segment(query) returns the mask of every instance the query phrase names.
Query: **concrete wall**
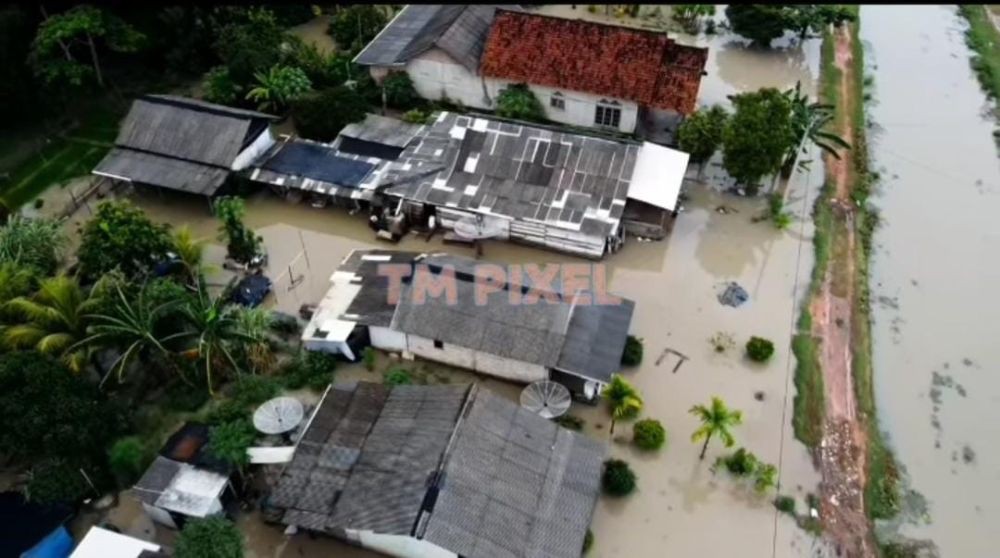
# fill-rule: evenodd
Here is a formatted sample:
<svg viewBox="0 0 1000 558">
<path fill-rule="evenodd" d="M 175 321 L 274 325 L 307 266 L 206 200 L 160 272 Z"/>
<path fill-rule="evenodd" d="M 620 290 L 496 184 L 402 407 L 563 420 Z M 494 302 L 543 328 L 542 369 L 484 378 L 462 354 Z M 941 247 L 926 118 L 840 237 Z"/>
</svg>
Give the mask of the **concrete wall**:
<svg viewBox="0 0 1000 558">
<path fill-rule="evenodd" d="M 547 118 L 555 122 L 584 127 L 601 128 L 595 124 L 595 113 L 599 100 L 617 101 L 621 110 L 621 117 L 617 130 L 626 133 L 631 133 L 635 131 L 638 120 L 639 105 L 635 102 L 595 95 L 583 92 L 558 89 L 534 84 L 528 84 L 531 91 L 537 96 L 545 111 Z M 513 82 L 488 78 L 486 80 L 492 98 L 496 98 L 500 91 Z M 566 109 L 556 109 L 551 107 L 551 98 L 555 96 L 556 92 L 560 92 Z"/>
<path fill-rule="evenodd" d="M 481 373 L 519 382 L 527 383 L 548 378 L 548 372 L 545 367 L 538 365 L 501 357 L 447 343 L 441 349 L 435 348 L 433 340 L 413 335 L 407 335 L 407 345 L 410 352 L 419 357 L 468 369 Z"/>
<path fill-rule="evenodd" d="M 372 346 L 379 349 L 392 352 L 399 352 L 407 350 L 406 334 L 386 327 L 369 326 L 370 339 Z"/>
<path fill-rule="evenodd" d="M 243 170 L 251 164 L 275 143 L 275 138 L 270 129 L 271 128 L 267 128 L 245 149 L 236 157 L 232 166 L 233 171 Z"/>
<path fill-rule="evenodd" d="M 440 49 L 433 48 L 408 62 L 406 70 L 414 84 L 416 91 L 426 99 L 439 100 L 445 97 L 469 107 L 488 110 L 492 110 L 492 95 L 487 99 L 487 91 L 481 78 L 464 67 Z"/>
<path fill-rule="evenodd" d="M 409 536 L 378 533 L 367 530 L 348 530 L 347 535 L 348 539 L 357 541 L 364 547 L 397 558 L 458 558 L 458 555 L 426 540 L 417 539 Z"/>
<path fill-rule="evenodd" d="M 340 354 L 353 361 L 356 357 L 347 342 L 343 341 L 324 339 L 302 337 L 302 345 L 306 350 L 324 352 L 332 354 Z"/>
</svg>

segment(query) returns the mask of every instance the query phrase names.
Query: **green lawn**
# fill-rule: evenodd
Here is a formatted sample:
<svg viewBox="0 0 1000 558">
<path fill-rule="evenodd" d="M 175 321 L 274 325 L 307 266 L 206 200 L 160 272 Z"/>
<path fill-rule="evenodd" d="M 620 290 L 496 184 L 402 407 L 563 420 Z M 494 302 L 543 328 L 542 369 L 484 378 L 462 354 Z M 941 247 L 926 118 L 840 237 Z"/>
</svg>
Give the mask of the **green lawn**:
<svg viewBox="0 0 1000 558">
<path fill-rule="evenodd" d="M 1000 94 L 1000 33 L 993 24 L 983 5 L 963 5 L 959 7 L 961 13 L 968 21 L 970 26 L 966 33 L 966 42 L 974 52 L 970 62 L 983 88 L 990 97 L 997 98 Z M 996 13 L 996 6 L 990 6 L 991 10 Z"/>
</svg>

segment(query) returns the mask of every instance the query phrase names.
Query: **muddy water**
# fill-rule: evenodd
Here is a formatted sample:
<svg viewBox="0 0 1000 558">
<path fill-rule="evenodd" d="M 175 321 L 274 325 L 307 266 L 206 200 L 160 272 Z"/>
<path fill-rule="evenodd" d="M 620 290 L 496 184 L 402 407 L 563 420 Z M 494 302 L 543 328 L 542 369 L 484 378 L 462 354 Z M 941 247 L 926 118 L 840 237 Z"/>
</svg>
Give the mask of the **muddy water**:
<svg viewBox="0 0 1000 558">
<path fill-rule="evenodd" d="M 823 174 L 818 168 L 795 176 L 790 184 L 789 207 L 798 219 L 788 231 L 778 231 L 768 222 L 751 222 L 766 209 L 764 200 L 748 200 L 692 183 L 689 198 L 667 241 L 646 243 L 630 240 L 622 251 L 606 259 L 612 290 L 637 301 L 633 332 L 646 340 L 644 364 L 626 374 L 644 392 L 646 416 L 660 419 L 668 429 L 668 447 L 655 455 L 640 454 L 627 445 L 612 441 L 609 452 L 629 460 L 639 477 L 639 492 L 621 501 L 600 499 L 593 522 L 595 542 L 591 557 L 725 556 L 732 555 L 759 557 L 829 555 L 828 550 L 770 505 L 773 495 L 759 496 L 724 473 L 712 473 L 709 465 L 726 450 L 714 441 L 704 462 L 697 460 L 699 446 L 688 440 L 697 423 L 686 410 L 717 395 L 744 414 L 744 424 L 735 430 L 737 442 L 780 469 L 781 493 L 794 496 L 802 513 L 806 494 L 815 490 L 818 480 L 806 450 L 791 437 L 792 359 L 788 344 L 812 262 L 808 213 Z M 388 245 L 376 242 L 361 216 L 348 216 L 344 211 L 293 205 L 263 193 L 248 200 L 247 221 L 262 234 L 271 259 L 269 273 L 275 281 L 274 307 L 288 313 L 320 298 L 337 263 L 353 249 Z M 789 88 L 799 81 L 811 92 L 817 72 L 819 47 L 812 41 L 800 46 L 788 45 L 772 53 L 747 50 L 741 41 L 731 36 L 681 39 L 709 46 L 711 53 L 701 103 L 725 102 L 726 95 L 765 86 Z M 342 551 L 338 542 L 304 542 L 300 534 L 287 543 L 280 530 L 249 517 L 245 520 L 253 556 L 319 556 Z M 203 201 L 153 193 L 136 199 L 154 218 L 176 224 L 188 222 L 199 234 L 214 238 L 217 226 Z M 485 258 L 499 263 L 581 261 L 551 252 L 500 243 L 488 243 Z M 777 352 L 767 366 L 752 365 L 743 358 L 741 347 L 752 334 L 775 339 Z M 609 417 L 605 409 L 576 406 L 572 412 L 585 419 L 587 434 L 608 440 Z M 751 300 L 740 308 L 724 307 L 715 299 L 723 283 L 733 280 L 745 286 Z M 472 256 L 472 251 L 410 236 L 397 246 L 401 249 L 443 250 Z M 719 331 L 730 334 L 737 345 L 723 355 L 715 352 L 708 340 Z M 341 377 L 364 378 L 368 373 L 354 366 L 341 371 Z M 517 388 L 491 381 L 490 387 L 514 397 Z M 675 372 L 676 358 L 664 353 L 669 348 L 689 357 Z M 208 258 L 216 262 L 223 249 L 215 244 Z M 622 423 L 615 434 L 627 438 L 630 426 Z"/>
<path fill-rule="evenodd" d="M 969 67 L 969 54 L 962 37 L 964 26 L 954 7 L 912 6 L 904 9 L 866 6 L 862 10 L 862 36 L 875 79 L 874 104 L 868 109 L 877 128 L 871 150 L 883 180 L 876 199 L 885 221 L 876 234 L 873 274 L 875 384 L 882 427 L 890 433 L 891 443 L 908 472 L 913 488 L 925 496 L 930 506 L 931 524 L 904 527 L 906 533 L 936 541 L 944 556 L 995 556 L 996 526 L 1000 520 L 996 496 L 1000 491 L 1000 448 L 996 443 L 996 404 L 1000 396 L 1000 380 L 993 372 L 1000 356 L 995 334 L 1000 312 L 995 293 L 1000 274 L 996 258 L 1000 229 L 996 215 L 1000 190 L 1000 170 L 986 101 Z"/>
</svg>

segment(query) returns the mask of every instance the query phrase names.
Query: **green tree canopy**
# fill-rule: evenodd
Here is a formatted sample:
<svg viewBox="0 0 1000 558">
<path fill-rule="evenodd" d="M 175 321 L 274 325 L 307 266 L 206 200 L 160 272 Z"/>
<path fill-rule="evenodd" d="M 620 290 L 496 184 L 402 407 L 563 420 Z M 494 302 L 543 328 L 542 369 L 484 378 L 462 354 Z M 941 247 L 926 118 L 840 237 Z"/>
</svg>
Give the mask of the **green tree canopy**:
<svg viewBox="0 0 1000 558">
<path fill-rule="evenodd" d="M 706 110 L 698 110 L 683 121 L 678 130 L 678 141 L 680 149 L 690 154 L 692 161 L 702 163 L 708 160 L 718 149 L 722 143 L 724 130 L 729 117 L 727 112 L 721 105 L 714 105 Z"/>
<path fill-rule="evenodd" d="M 215 45 L 218 56 L 228 68 L 230 77 L 234 83 L 244 87 L 253 81 L 255 72 L 264 71 L 280 63 L 282 58 L 282 46 L 288 39 L 287 34 L 277 21 L 273 13 L 266 8 L 254 8 L 247 9 L 244 16 L 222 26 L 219 31 Z"/>
<path fill-rule="evenodd" d="M 66 237 L 61 224 L 54 220 L 42 218 L 30 219 L 15 215 L 4 225 L 0 227 L 0 263 L 10 262 L 29 269 L 41 275 L 53 275 L 61 260 L 62 250 L 66 243 Z"/>
<path fill-rule="evenodd" d="M 275 65 L 265 72 L 255 72 L 254 76 L 257 85 L 247 93 L 246 99 L 258 102 L 258 110 L 279 112 L 288 106 L 288 104 L 312 89 L 312 83 L 304 71 L 296 67 Z"/>
<path fill-rule="evenodd" d="M 392 72 L 385 79 L 382 85 L 384 87 L 386 96 L 386 103 L 391 107 L 403 110 L 410 109 L 421 103 L 421 99 L 415 89 L 412 81 L 408 73 L 404 72 Z"/>
<path fill-rule="evenodd" d="M 726 15 L 733 31 L 763 47 L 769 47 L 773 40 L 781 37 L 788 30 L 795 31 L 803 40 L 810 32 L 819 33 L 825 26 L 832 25 L 838 26 L 847 21 L 853 21 L 855 17 L 854 12 L 846 5 L 752 5 L 734 4 L 727 7 Z"/>
<path fill-rule="evenodd" d="M 334 15 L 328 30 L 340 49 L 356 53 L 369 43 L 387 23 L 387 18 L 379 6 L 363 4 L 341 6 Z"/>
<path fill-rule="evenodd" d="M 194 519 L 187 522 L 176 539 L 175 552 L 176 558 L 243 558 L 244 554 L 243 538 L 241 533 L 231 521 L 220 517 Z"/>
<path fill-rule="evenodd" d="M 156 263 L 161 262 L 172 245 L 168 225 L 152 223 L 142 210 L 127 201 L 104 201 L 99 205 L 95 214 L 85 225 L 78 254 L 81 276 L 86 280 L 92 281 L 111 270 L 119 269 L 130 279 L 146 275 Z"/>
<path fill-rule="evenodd" d="M 546 121 L 544 109 L 538 99 L 526 84 L 511 84 L 504 88 L 498 95 L 496 113 L 501 117 L 538 122 Z"/>
<path fill-rule="evenodd" d="M 691 437 L 692 441 L 705 440 L 698 459 L 704 459 L 708 444 L 713 436 L 720 437 L 726 447 L 731 447 L 735 441 L 730 429 L 742 423 L 742 411 L 729 409 L 721 399 L 713 396 L 709 406 L 695 405 L 688 412 L 701 420 L 701 426 L 695 430 Z"/>
<path fill-rule="evenodd" d="M 81 377 L 73 374 L 57 362 L 36 352 L 13 352 L 0 355 L 0 425 L 0 446 L 4 454 L 28 461 L 50 458 L 65 458 L 73 463 L 104 463 L 106 446 L 126 427 L 125 415 L 120 407 L 106 400 L 95 386 Z"/>
<path fill-rule="evenodd" d="M 619 374 L 614 374 L 609 383 L 602 392 L 602 396 L 607 400 L 612 417 L 612 421 L 609 434 L 613 434 L 617 420 L 628 420 L 636 417 L 642 409 L 643 403 L 637 389 L 633 386 Z"/>
<path fill-rule="evenodd" d="M 255 232 L 246 226 L 244 222 L 245 212 L 245 204 L 242 198 L 231 196 L 219 198 L 214 202 L 213 207 L 216 217 L 221 221 L 220 232 L 220 239 L 226 241 L 228 255 L 235 260 L 245 264 L 250 262 L 260 252 L 261 238 Z"/>
<path fill-rule="evenodd" d="M 205 100 L 214 103 L 226 105 L 238 105 L 242 97 L 243 86 L 235 81 L 232 76 L 228 67 L 223 65 L 211 68 L 205 75 L 202 83 Z"/>
<path fill-rule="evenodd" d="M 794 149 L 796 139 L 791 119 L 793 110 L 788 96 L 773 88 L 763 88 L 756 92 L 746 93 L 731 97 L 735 110 L 723 131 L 723 166 L 739 183 L 754 189 L 762 178 L 779 170 L 789 149 Z"/>
<path fill-rule="evenodd" d="M 344 85 L 307 94 L 295 102 L 293 108 L 293 117 L 296 128 L 302 137 L 319 141 L 330 141 L 336 138 L 339 133 L 347 124 L 363 120 L 368 112 L 368 103 L 353 89 Z"/>
<path fill-rule="evenodd" d="M 248 448 L 252 446 L 256 439 L 256 431 L 252 424 L 247 419 L 241 419 L 211 427 L 208 452 L 215 457 L 224 461 L 240 471 L 249 464 Z"/>
<path fill-rule="evenodd" d="M 47 83 L 54 84 L 58 83 L 80 86 L 92 75 L 103 88 L 104 79 L 99 56 L 101 46 L 115 52 L 134 52 L 142 43 L 145 37 L 121 19 L 101 9 L 87 5 L 79 5 L 59 14 L 46 18 L 39 27 L 33 44 L 31 56 L 35 70 Z M 89 59 L 88 63 L 79 62 L 81 58 Z"/>
</svg>

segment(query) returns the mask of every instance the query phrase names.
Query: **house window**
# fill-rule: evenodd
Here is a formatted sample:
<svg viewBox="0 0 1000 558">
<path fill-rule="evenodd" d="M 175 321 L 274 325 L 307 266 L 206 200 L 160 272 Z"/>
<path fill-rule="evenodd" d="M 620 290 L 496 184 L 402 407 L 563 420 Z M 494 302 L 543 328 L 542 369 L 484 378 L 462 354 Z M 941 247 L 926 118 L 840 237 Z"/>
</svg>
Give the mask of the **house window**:
<svg viewBox="0 0 1000 558">
<path fill-rule="evenodd" d="M 565 99 L 560 92 L 555 92 L 550 98 L 550 107 L 556 109 L 561 110 L 565 110 Z"/>
<path fill-rule="evenodd" d="M 433 342 L 436 349 L 443 349 L 444 345 L 442 341 L 440 340 L 435 339 Z"/>
<path fill-rule="evenodd" d="M 595 125 L 618 128 L 621 116 L 621 109 L 619 104 L 613 101 L 609 102 L 603 100 L 597 104 L 595 114 Z"/>
</svg>

